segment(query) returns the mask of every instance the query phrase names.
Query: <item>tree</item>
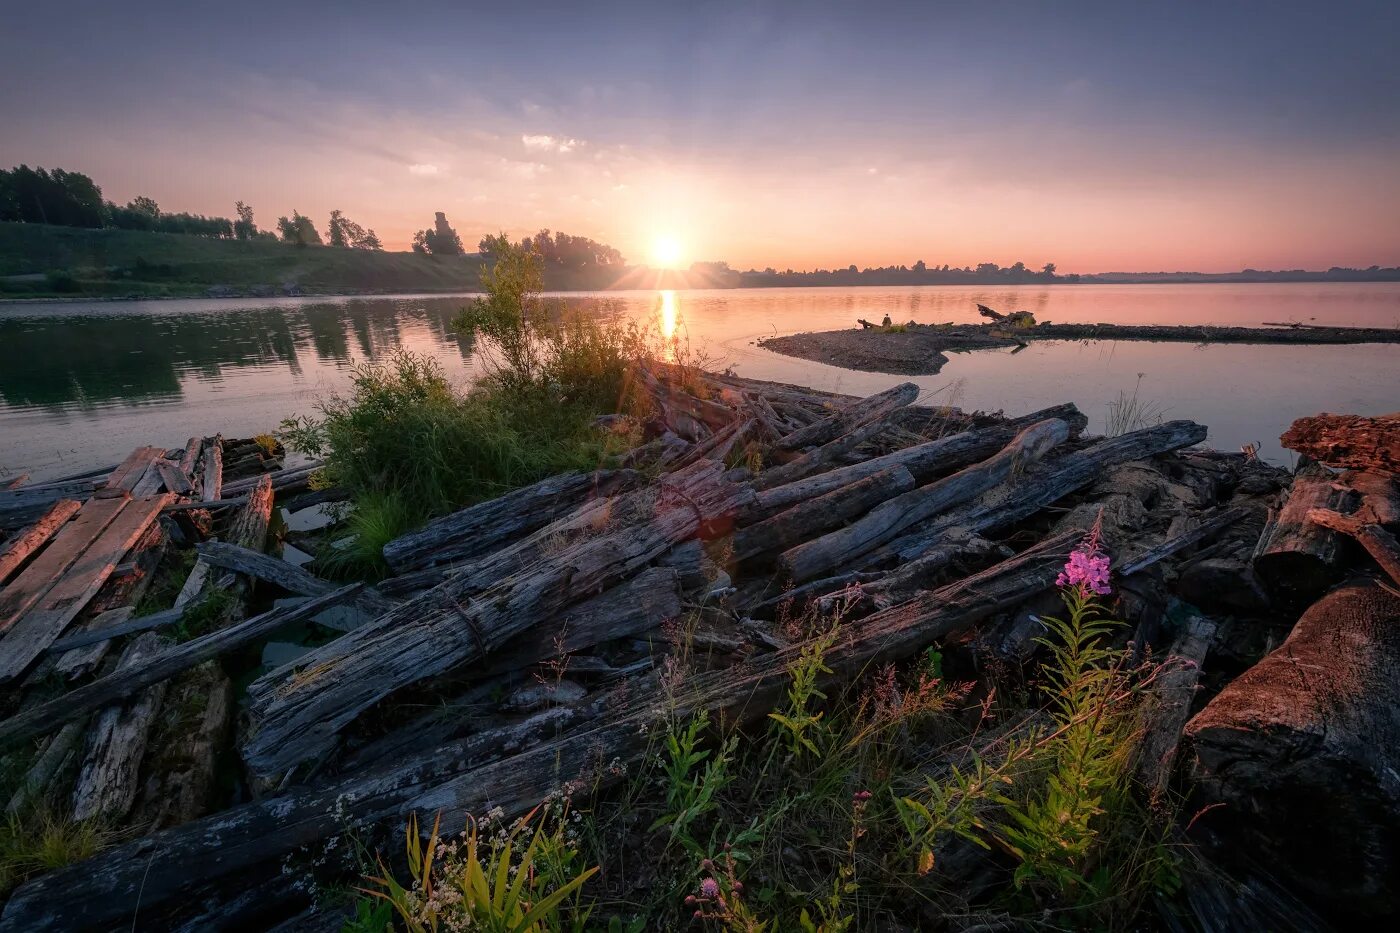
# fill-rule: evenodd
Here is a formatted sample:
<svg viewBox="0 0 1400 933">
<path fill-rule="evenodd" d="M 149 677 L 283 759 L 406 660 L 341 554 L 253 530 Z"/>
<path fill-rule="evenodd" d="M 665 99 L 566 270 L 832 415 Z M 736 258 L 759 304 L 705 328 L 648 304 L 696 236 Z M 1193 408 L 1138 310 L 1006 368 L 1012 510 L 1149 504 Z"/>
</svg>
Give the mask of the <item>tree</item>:
<svg viewBox="0 0 1400 933">
<path fill-rule="evenodd" d="M 312 221 L 307 217 L 294 210 L 292 218 L 280 217 L 277 224 L 283 242 L 290 243 L 300 247 L 311 245 L 322 245 L 322 240 Z"/>
<path fill-rule="evenodd" d="M 352 242 L 352 246 L 357 249 L 378 250 L 382 251 L 383 247 L 381 242 L 372 228 L 365 231 Z"/>
<path fill-rule="evenodd" d="M 254 220 L 253 209 L 241 201 L 237 201 L 235 206 L 238 219 L 234 224 L 234 236 L 240 240 L 246 240 L 254 238 L 258 233 Z"/>
<path fill-rule="evenodd" d="M 448 223 L 444 212 L 436 212 L 434 227 L 415 234 L 413 246 L 414 251 L 434 255 L 462 255 L 465 251 L 459 235 Z"/>
<path fill-rule="evenodd" d="M 89 176 L 60 169 L 48 170 L 20 165 L 8 171 L 0 171 L 0 220 L 93 228 L 104 226 L 108 219 L 108 206 L 103 200 L 101 190 Z"/>
</svg>

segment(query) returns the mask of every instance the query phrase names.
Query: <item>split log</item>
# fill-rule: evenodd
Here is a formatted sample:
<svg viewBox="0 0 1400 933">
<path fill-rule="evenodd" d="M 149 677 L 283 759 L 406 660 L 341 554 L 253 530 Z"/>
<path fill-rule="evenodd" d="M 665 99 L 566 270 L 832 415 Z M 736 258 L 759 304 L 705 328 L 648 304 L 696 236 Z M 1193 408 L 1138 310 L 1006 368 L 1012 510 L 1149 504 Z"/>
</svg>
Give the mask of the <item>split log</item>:
<svg viewBox="0 0 1400 933">
<path fill-rule="evenodd" d="M 1262 539 L 1253 560 L 1256 574 L 1272 591 L 1304 599 L 1315 597 L 1341 577 L 1344 568 L 1342 540 L 1336 532 L 1308 520 L 1308 513 L 1316 509 L 1345 512 L 1353 511 L 1357 497 L 1352 491 L 1335 483 L 1335 475 L 1321 466 L 1309 465 L 1296 475 L 1285 505 L 1279 512 L 1266 538 Z"/>
<path fill-rule="evenodd" d="M 920 391 L 915 383 L 903 383 L 892 388 L 860 400 L 814 423 L 799 429 L 779 439 L 775 445 L 778 450 L 796 450 L 805 447 L 827 443 L 871 421 L 883 419 L 893 412 L 912 403 Z"/>
<path fill-rule="evenodd" d="M 55 776 L 64 772 L 77 753 L 86 730 L 86 719 L 67 723 L 55 736 L 51 737 L 34 763 L 25 774 L 6 807 L 7 814 L 22 814 L 38 799 L 49 793 Z"/>
<path fill-rule="evenodd" d="M 813 498 L 895 465 L 905 466 L 920 483 L 986 458 L 1000 450 L 1024 428 L 1042 421 L 1054 419 L 1065 421 L 1076 436 L 1087 424 L 1087 420 L 1072 403 L 1050 408 L 986 428 L 961 432 L 900 450 L 853 465 L 839 468 L 788 484 L 764 489 L 758 495 L 757 513 L 764 514 Z"/>
<path fill-rule="evenodd" d="M 841 566 L 894 538 L 901 532 L 954 506 L 972 499 L 1005 482 L 1069 437 L 1069 424 L 1058 420 L 1048 420 L 1025 429 L 1000 452 L 986 461 L 882 503 L 852 525 L 794 547 L 781 556 L 780 565 L 784 574 L 797 583 L 812 579 L 832 568 Z"/>
<path fill-rule="evenodd" d="M 6 543 L 0 550 L 0 584 L 5 583 L 16 570 L 55 535 L 81 508 L 81 503 L 70 499 L 60 499 L 51 505 L 48 510 L 38 521 Z"/>
<path fill-rule="evenodd" d="M 1400 472 L 1400 412 L 1376 417 L 1325 414 L 1297 419 L 1279 440 L 1282 445 L 1328 465 L 1391 473 Z"/>
<path fill-rule="evenodd" d="M 395 539 L 384 546 L 383 553 L 386 561 L 395 572 L 400 574 L 432 565 L 454 563 L 475 558 L 515 541 L 573 511 L 589 499 L 614 495 L 639 486 L 643 478 L 637 471 L 620 470 L 591 473 L 569 473 L 556 476 L 431 521 L 419 530 Z"/>
<path fill-rule="evenodd" d="M 1205 427 L 1190 421 L 1177 420 L 1100 441 L 1085 449 L 1059 457 L 1051 462 L 1032 466 L 1006 495 L 987 502 L 975 502 L 937 518 L 926 526 L 894 540 L 862 561 L 860 569 L 915 560 L 929 550 L 946 542 L 949 536 L 972 534 L 988 535 L 1008 528 L 1034 515 L 1043 508 L 1092 483 L 1108 468 L 1119 464 L 1143 459 L 1203 441 L 1208 433 Z"/>
<path fill-rule="evenodd" d="M 196 638 L 167 650 L 126 671 L 105 676 L 59 697 L 29 709 L 0 723 L 0 743 L 16 741 L 52 730 L 75 718 L 127 697 L 211 658 L 223 655 L 264 638 L 279 629 L 311 618 L 323 610 L 353 597 L 360 588 L 360 584 L 351 584 L 328 594 L 290 608 L 274 609 L 225 629 Z"/>
<path fill-rule="evenodd" d="M 1373 582 L 1355 582 L 1335 588 L 1307 610 L 1283 644 L 1231 683 L 1186 725 L 1194 750 L 1193 774 L 1204 800 L 1226 805 L 1206 812 L 1201 820 L 1279 874 L 1283 880 L 1347 915 L 1392 916 L 1400 909 L 1400 848 L 1400 677 L 1400 597 Z"/>
<path fill-rule="evenodd" d="M 119 821 L 127 815 L 135 799 L 139 785 L 139 770 L 147 745 L 147 740 L 165 692 L 165 683 L 155 683 L 129 703 L 110 706 L 99 711 L 88 734 L 86 754 L 73 793 L 73 818 L 79 820 L 99 819 L 110 822 Z M 166 641 L 154 633 L 148 633 L 132 641 L 127 647 L 112 676 L 117 677 L 157 655 L 165 648 Z"/>
<path fill-rule="evenodd" d="M 126 505 L 65 573 L 24 616 L 13 625 L 0 643 L 0 683 L 21 675 L 63 632 L 101 588 L 122 558 L 145 533 L 169 498 L 168 493 L 139 500 L 91 500 L 90 506 L 112 501 Z"/>
<path fill-rule="evenodd" d="M 203 471 L 201 485 L 201 496 L 207 500 L 217 500 L 223 497 L 223 474 L 222 435 L 217 435 L 205 441 L 203 452 Z"/>
<path fill-rule="evenodd" d="M 738 531 L 732 541 L 732 559 L 741 563 L 766 554 L 785 550 L 867 513 L 872 507 L 914 489 L 915 481 L 908 469 L 898 464 L 801 504 L 796 505 L 765 520 Z"/>
<path fill-rule="evenodd" d="M 229 809 L 218 815 L 109 849 L 81 863 L 38 877 L 15 890 L 0 919 L 0 933 L 24 933 L 128 925 L 138 902 L 143 915 L 152 916 L 184 901 L 193 886 L 218 883 L 234 886 L 248 870 L 352 827 L 369 825 L 414 811 L 442 811 L 445 832 L 455 832 L 464 815 L 498 805 L 510 816 L 528 811 L 561 785 L 580 792 L 608 787 L 622 779 L 627 770 L 607 767 L 609 762 L 636 765 L 652 743 L 643 727 L 655 724 L 656 697 L 649 692 L 614 710 L 613 718 L 581 717 L 579 726 L 545 743 L 553 717 L 572 715 L 566 710 L 549 710 L 518 726 L 474 736 L 386 768 Z M 866 620 L 830 649 L 819 688 L 830 687 L 859 674 L 873 662 L 906 658 L 935 640 L 963 630 L 1050 587 L 1078 536 L 1065 534 L 987 571 Z M 706 709 L 730 723 L 764 717 L 789 685 L 788 669 L 802 650 L 797 646 L 694 679 L 674 713 L 681 717 Z M 51 907 L 61 895 L 65 908 L 61 919 Z M 501 758 L 505 747 L 525 749 Z"/>
<path fill-rule="evenodd" d="M 721 462 L 725 461 L 734 448 L 748 439 L 758 423 L 755 419 L 746 419 L 741 421 L 736 421 L 686 451 L 683 456 L 667 466 L 670 470 L 681 469 L 702 458 L 706 458 Z"/>
<path fill-rule="evenodd" d="M 1164 665 L 1155 678 L 1147 695 L 1143 716 L 1146 726 L 1139 743 L 1137 773 L 1139 781 L 1156 797 L 1165 792 L 1173 771 L 1183 730 L 1188 720 L 1206 657 L 1216 636 L 1217 624 L 1212 620 L 1192 612 L 1182 620 L 1179 633 L 1169 649 Z"/>
<path fill-rule="evenodd" d="M 1314 524 L 1356 539 L 1396 584 L 1400 586 L 1400 545 L 1395 536 L 1379 524 L 1359 517 L 1346 515 L 1323 509 L 1310 509 L 1306 518 Z"/>
<path fill-rule="evenodd" d="M 675 544 L 706 532 L 706 526 L 729 519 L 752 499 L 752 491 L 720 480 L 721 464 L 705 459 L 686 470 L 664 477 L 659 483 L 586 511 L 573 542 L 554 543 L 550 535 L 559 523 L 542 528 L 535 536 L 439 586 L 253 683 L 249 691 L 252 731 L 243 749 L 245 764 L 263 780 L 281 776 L 288 768 L 331 751 L 341 730 L 365 710 L 398 689 L 484 657 L 527 628 L 556 615 L 573 602 L 629 576 Z M 532 566 L 520 558 L 539 556 L 546 545 L 560 548 Z M 299 673 L 314 669 L 314 678 Z M 498 572 L 509 567 L 514 576 Z"/>
</svg>

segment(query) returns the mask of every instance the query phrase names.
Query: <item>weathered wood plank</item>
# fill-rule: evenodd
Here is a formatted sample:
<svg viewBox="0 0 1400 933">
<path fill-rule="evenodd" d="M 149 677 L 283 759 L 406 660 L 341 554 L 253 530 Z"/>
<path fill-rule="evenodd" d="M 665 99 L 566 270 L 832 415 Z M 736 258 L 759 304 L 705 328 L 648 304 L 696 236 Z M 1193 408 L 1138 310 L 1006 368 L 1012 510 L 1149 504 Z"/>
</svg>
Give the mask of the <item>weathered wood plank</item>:
<svg viewBox="0 0 1400 933">
<path fill-rule="evenodd" d="M 68 625 L 97 593 L 125 554 L 135 545 L 158 515 L 169 496 L 163 495 L 131 500 L 44 596 L 13 625 L 0 643 L 0 682 L 8 681 L 22 674 L 63 632 Z M 109 500 L 92 500 L 97 503 Z"/>
<path fill-rule="evenodd" d="M 0 549 L 0 584 L 4 584 L 17 569 L 56 534 L 81 508 L 81 503 L 70 499 L 60 499 L 34 524 L 13 538 Z"/>
<path fill-rule="evenodd" d="M 107 478 L 103 487 L 94 494 L 98 498 L 106 498 L 130 496 L 139 482 L 156 459 L 164 457 L 165 449 L 156 447 L 144 446 L 135 449 Z"/>
<path fill-rule="evenodd" d="M 159 459 L 155 465 L 161 477 L 164 487 L 170 492 L 180 496 L 189 496 L 193 491 L 193 486 L 184 472 L 176 465 L 165 459 Z"/>
<path fill-rule="evenodd" d="M 31 708 L 0 723 L 0 742 L 15 741 L 52 730 L 77 717 L 129 696 L 204 661 L 253 643 L 286 626 L 309 619 L 323 610 L 352 597 L 360 588 L 360 584 L 352 584 L 293 607 L 271 610 L 230 627 L 196 638 L 172 648 L 127 671 L 105 676 L 55 699 Z"/>
<path fill-rule="evenodd" d="M 98 614 L 84 625 L 81 632 L 67 639 L 61 639 L 48 647 L 48 651 L 59 655 L 54 666 L 55 671 L 70 678 L 78 673 L 92 669 L 106 654 L 109 647 L 107 643 L 114 635 L 104 634 L 109 630 L 119 631 L 124 628 L 134 612 L 133 606 L 121 606 Z M 98 633 L 105 633 L 99 637 L 94 637 Z"/>
<path fill-rule="evenodd" d="M 126 500 L 90 500 L 83 505 L 71 522 L 64 525 L 51 542 L 0 594 L 0 633 L 8 632 L 22 615 L 43 598 L 126 506 Z"/>
<path fill-rule="evenodd" d="M 1193 612 L 1183 619 L 1179 633 L 1168 651 L 1163 667 L 1154 680 L 1148 693 L 1143 719 L 1147 724 L 1139 744 L 1137 773 L 1140 781 L 1155 796 L 1164 792 L 1172 775 L 1183 730 L 1190 716 L 1191 706 L 1198 688 L 1203 664 L 1215 638 L 1217 626 L 1214 621 Z"/>
<path fill-rule="evenodd" d="M 226 542 L 212 541 L 201 543 L 196 549 L 202 562 L 211 566 L 240 573 L 253 578 L 269 582 L 291 593 L 308 596 L 319 596 L 338 588 L 335 584 L 320 578 L 297 566 L 280 559 Z M 397 604 L 366 587 L 357 601 L 367 611 L 380 614 L 393 608 Z"/>
<path fill-rule="evenodd" d="M 203 443 L 203 438 L 196 436 L 188 439 L 178 464 L 178 469 L 193 485 L 196 481 L 196 468 Z"/>
</svg>

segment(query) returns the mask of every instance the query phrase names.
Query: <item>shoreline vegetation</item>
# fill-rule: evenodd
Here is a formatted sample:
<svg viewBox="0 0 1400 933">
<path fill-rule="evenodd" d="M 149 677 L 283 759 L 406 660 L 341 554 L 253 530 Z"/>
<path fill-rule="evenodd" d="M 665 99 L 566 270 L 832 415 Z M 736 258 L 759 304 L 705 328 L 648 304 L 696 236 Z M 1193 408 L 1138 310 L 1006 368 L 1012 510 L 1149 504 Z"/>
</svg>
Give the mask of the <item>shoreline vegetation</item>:
<svg viewBox="0 0 1400 933">
<path fill-rule="evenodd" d="M 141 446 L 116 467 L 0 491 L 0 784 L 10 817 L 0 828 L 0 933 L 125 928 L 269 928 L 370 933 L 467 928 L 540 932 L 690 928 L 735 933 L 1034 928 L 1128 930 L 1325 929 L 1373 923 L 1396 912 L 1400 690 L 1386 672 L 1399 665 L 1400 416 L 1300 418 L 1282 441 L 1310 459 L 1296 472 L 1202 446 L 1207 428 L 1126 402 L 1101 437 L 1071 403 L 1020 415 L 963 411 L 906 383 L 862 399 L 711 371 L 684 346 L 630 326 L 564 317 L 539 294 L 545 277 L 533 250 L 504 243 L 456 326 L 483 343 L 488 374 L 465 394 L 411 353 L 359 371 L 350 391 L 256 439 L 193 438 L 180 450 Z M 312 530 L 292 531 L 281 513 L 320 517 Z M 288 447 L 320 458 L 288 469 Z"/>
<path fill-rule="evenodd" d="M 1001 313 L 979 304 L 982 315 L 993 320 L 986 324 L 923 324 L 915 322 L 874 324 L 860 319 L 857 329 L 803 333 L 759 339 L 758 345 L 774 352 L 814 362 L 860 371 L 908 375 L 937 375 L 949 361 L 947 354 L 990 349 L 1010 349 L 1015 353 L 1041 340 L 1182 342 L 1203 345 L 1217 343 L 1285 345 L 1400 344 L 1400 328 L 1333 327 L 1289 322 L 1261 322 L 1257 327 L 1186 325 L 1067 324 L 1039 323 L 1028 312 Z"/>
</svg>

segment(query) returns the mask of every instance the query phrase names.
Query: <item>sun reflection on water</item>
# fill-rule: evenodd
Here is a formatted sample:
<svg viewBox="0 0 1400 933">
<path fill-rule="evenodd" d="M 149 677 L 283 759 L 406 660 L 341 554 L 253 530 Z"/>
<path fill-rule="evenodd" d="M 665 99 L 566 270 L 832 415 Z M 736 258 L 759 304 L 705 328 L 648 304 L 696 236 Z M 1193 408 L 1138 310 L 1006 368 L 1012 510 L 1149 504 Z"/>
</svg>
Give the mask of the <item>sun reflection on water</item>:
<svg viewBox="0 0 1400 933">
<path fill-rule="evenodd" d="M 671 362 L 676 362 L 676 343 L 678 323 L 678 300 L 675 290 L 660 290 L 659 295 L 659 313 L 661 332 L 664 341 L 667 360 Z"/>
</svg>

